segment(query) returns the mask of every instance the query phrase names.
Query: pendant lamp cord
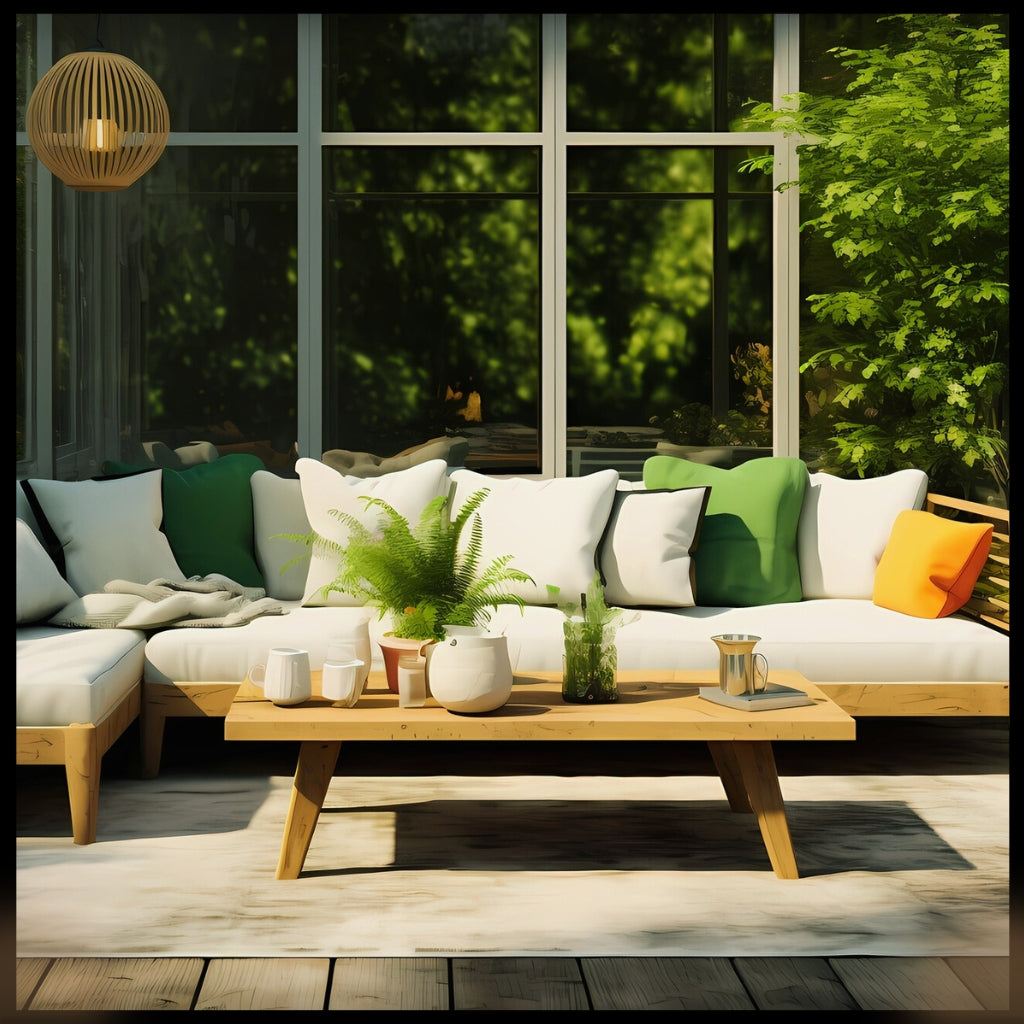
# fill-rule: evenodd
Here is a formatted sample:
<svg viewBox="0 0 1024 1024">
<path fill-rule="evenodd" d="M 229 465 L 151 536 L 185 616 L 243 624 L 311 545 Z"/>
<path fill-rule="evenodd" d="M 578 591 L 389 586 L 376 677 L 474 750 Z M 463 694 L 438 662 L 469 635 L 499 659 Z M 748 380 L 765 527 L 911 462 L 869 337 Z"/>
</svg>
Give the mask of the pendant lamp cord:
<svg viewBox="0 0 1024 1024">
<path fill-rule="evenodd" d="M 106 48 L 100 38 L 100 29 L 102 14 L 97 14 L 96 33 L 96 45 L 93 49 L 100 50 L 105 50 Z"/>
</svg>

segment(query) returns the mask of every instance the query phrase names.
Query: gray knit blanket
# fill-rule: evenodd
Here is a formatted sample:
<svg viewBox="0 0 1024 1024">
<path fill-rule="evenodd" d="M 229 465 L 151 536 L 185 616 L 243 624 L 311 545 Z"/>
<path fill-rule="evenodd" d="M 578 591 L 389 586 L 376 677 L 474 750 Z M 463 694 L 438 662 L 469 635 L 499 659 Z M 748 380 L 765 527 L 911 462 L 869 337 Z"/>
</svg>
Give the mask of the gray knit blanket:
<svg viewBox="0 0 1024 1024">
<path fill-rule="evenodd" d="M 123 580 L 109 581 L 104 588 L 104 593 L 136 596 L 138 600 L 125 616 L 116 623 L 117 627 L 148 630 L 173 627 L 230 627 L 243 625 L 258 616 L 286 614 L 286 610 L 280 603 L 266 597 L 264 589 L 244 587 L 221 575 L 213 574 L 182 581 L 157 579 L 145 585 Z"/>
</svg>

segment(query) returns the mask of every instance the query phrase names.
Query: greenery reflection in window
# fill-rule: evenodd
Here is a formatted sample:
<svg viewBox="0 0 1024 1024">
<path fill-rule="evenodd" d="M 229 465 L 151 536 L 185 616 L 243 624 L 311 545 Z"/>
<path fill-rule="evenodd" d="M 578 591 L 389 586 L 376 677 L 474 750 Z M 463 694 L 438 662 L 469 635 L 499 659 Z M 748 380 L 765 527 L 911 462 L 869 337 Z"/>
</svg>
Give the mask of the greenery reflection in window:
<svg viewBox="0 0 1024 1024">
<path fill-rule="evenodd" d="M 325 181 L 324 276 L 326 297 L 324 378 L 325 446 L 389 455 L 446 432 L 489 431 L 489 454 L 468 461 L 475 468 L 536 471 L 539 466 L 539 209 L 538 154 L 534 148 L 345 147 L 327 151 Z M 495 424 L 512 425 L 504 450 L 495 436 Z"/>
<path fill-rule="evenodd" d="M 540 131 L 540 16 L 535 14 L 414 14 L 324 14 L 325 39 L 324 124 L 327 131 L 419 132 L 436 131 L 531 132 Z"/>
</svg>

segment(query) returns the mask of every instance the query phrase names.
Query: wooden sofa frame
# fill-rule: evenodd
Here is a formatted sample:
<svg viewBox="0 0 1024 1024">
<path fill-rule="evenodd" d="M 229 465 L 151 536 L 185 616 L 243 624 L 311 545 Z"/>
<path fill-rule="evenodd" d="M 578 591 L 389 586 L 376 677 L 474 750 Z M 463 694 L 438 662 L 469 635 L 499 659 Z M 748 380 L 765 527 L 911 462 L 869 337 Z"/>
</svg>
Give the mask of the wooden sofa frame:
<svg viewBox="0 0 1024 1024">
<path fill-rule="evenodd" d="M 91 844 L 96 841 L 99 792 L 102 758 L 113 744 L 141 714 L 141 681 L 102 719 L 95 723 L 76 723 L 63 727 L 16 726 L 17 765 L 63 764 L 65 768 L 72 824 L 73 842 L 79 845 Z"/>
<path fill-rule="evenodd" d="M 974 682 L 845 683 L 818 683 L 819 688 L 853 717 L 913 717 L 922 716 L 1007 717 L 1009 713 L 1009 683 L 1005 681 L 978 681 Z M 178 682 L 171 684 L 143 684 L 143 706 L 141 715 L 142 777 L 153 778 L 158 774 L 166 719 L 174 717 L 224 717 L 239 690 L 239 681 L 214 682 Z M 928 493 L 925 510 L 950 518 L 993 522 L 996 528 L 990 558 L 975 588 L 975 595 L 962 610 L 992 628 L 1009 632 L 1009 511 L 966 500 Z M 254 688 L 252 696 L 260 696 Z"/>
</svg>

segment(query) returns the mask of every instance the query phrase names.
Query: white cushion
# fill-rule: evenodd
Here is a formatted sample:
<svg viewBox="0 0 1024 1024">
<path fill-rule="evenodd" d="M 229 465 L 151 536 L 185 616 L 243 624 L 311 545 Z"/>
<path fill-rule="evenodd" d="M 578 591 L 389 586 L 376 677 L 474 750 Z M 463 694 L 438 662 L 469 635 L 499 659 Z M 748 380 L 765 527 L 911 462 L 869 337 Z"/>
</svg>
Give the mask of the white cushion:
<svg viewBox="0 0 1024 1024">
<path fill-rule="evenodd" d="M 43 621 L 66 604 L 76 599 L 75 592 L 63 577 L 28 524 L 16 517 L 16 624 L 22 624 Z"/>
<path fill-rule="evenodd" d="M 612 507 L 619 474 L 611 468 L 583 476 L 542 480 L 492 478 L 463 468 L 450 474 L 457 487 L 455 501 L 457 509 L 477 490 L 487 488 L 490 492 L 477 511 L 482 523 L 481 565 L 487 565 L 496 558 L 512 555 L 511 566 L 532 576 L 534 584 L 511 584 L 507 589 L 531 605 L 575 601 L 586 591 L 597 570 L 597 550 Z M 555 595 L 547 588 L 557 588 Z"/>
<path fill-rule="evenodd" d="M 304 595 L 309 566 L 309 553 L 286 535 L 304 536 L 309 534 L 311 528 L 304 506 L 301 485 L 298 479 L 284 478 L 266 470 L 257 470 L 250 479 L 253 503 L 255 557 L 264 579 L 266 596 L 279 600 L 300 600 Z"/>
<path fill-rule="evenodd" d="M 99 723 L 140 683 L 145 659 L 146 636 L 142 631 L 122 629 L 102 629 L 74 630 L 45 625 L 17 627 L 16 632 L 16 725 L 21 726 L 66 726 L 72 723 Z"/>
<path fill-rule="evenodd" d="M 805 491 L 797 533 L 797 543 L 803 598 L 862 598 L 870 600 L 873 592 L 875 572 L 898 513 L 905 509 L 920 509 L 925 501 L 928 479 L 924 471 L 907 468 L 882 477 L 863 479 L 844 479 L 824 473 L 811 474 Z"/>
<path fill-rule="evenodd" d="M 322 590 L 338 576 L 339 552 L 344 550 L 350 530 L 331 512 L 336 511 L 347 513 L 357 518 L 372 530 L 380 520 L 379 509 L 367 509 L 363 496 L 378 498 L 386 502 L 415 525 L 426 505 L 433 499 L 447 492 L 446 463 L 442 460 L 432 460 L 376 478 L 363 478 L 345 475 L 316 460 L 301 457 L 296 463 L 303 501 L 310 526 L 327 543 L 313 545 L 302 603 L 306 606 L 340 605 L 345 606 L 359 605 L 359 600 L 344 593 L 332 592 L 325 597 Z M 295 553 L 301 553 L 302 547 L 294 544 Z"/>
<path fill-rule="evenodd" d="M 694 605 L 694 554 L 711 490 L 710 486 L 648 491 L 642 487 L 620 483 L 614 497 L 614 504 L 600 548 L 600 565 L 607 604 L 628 607 L 686 607 Z"/>
<path fill-rule="evenodd" d="M 180 581 L 185 579 L 173 555 L 167 537 L 160 529 L 163 515 L 160 470 L 130 476 L 100 480 L 62 481 L 35 479 L 27 482 L 63 551 L 65 577 L 78 595 L 102 591 L 107 582 L 118 579 L 145 584 L 161 577 Z"/>
</svg>

